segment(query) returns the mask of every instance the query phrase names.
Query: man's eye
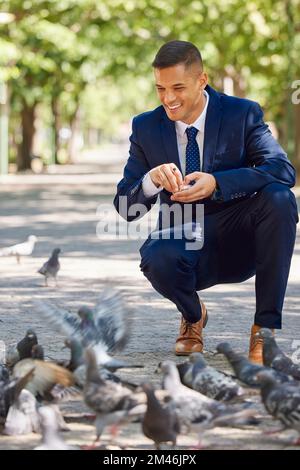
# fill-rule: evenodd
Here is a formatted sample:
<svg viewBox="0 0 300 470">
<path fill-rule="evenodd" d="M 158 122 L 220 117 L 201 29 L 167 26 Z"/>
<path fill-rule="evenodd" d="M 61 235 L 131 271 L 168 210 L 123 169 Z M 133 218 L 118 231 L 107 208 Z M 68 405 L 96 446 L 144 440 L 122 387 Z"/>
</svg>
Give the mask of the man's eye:
<svg viewBox="0 0 300 470">
<path fill-rule="evenodd" d="M 178 87 L 174 89 L 177 90 L 175 91 L 182 90 L 184 89 L 184 87 Z"/>
</svg>

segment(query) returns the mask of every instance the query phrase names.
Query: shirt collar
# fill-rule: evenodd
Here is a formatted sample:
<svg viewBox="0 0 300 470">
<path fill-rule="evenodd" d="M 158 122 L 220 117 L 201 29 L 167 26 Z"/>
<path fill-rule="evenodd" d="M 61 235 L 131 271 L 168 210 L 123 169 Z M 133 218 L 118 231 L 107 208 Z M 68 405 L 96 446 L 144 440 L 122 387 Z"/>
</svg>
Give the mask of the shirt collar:
<svg viewBox="0 0 300 470">
<path fill-rule="evenodd" d="M 193 127 L 197 128 L 199 132 L 204 132 L 206 115 L 207 114 L 207 110 L 209 99 L 209 94 L 205 91 L 207 90 L 203 90 L 203 93 L 206 98 L 206 101 L 205 106 L 199 117 L 191 124 L 190 125 L 185 123 L 181 121 L 176 121 L 175 123 L 176 133 L 181 137 L 185 136 L 185 132 L 188 127 Z"/>
</svg>

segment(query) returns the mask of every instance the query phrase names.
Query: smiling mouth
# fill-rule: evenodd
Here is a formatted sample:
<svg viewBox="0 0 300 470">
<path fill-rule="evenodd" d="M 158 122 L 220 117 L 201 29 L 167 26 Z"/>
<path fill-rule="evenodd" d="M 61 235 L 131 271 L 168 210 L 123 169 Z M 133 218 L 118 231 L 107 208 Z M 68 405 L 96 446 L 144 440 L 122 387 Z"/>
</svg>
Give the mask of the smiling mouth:
<svg viewBox="0 0 300 470">
<path fill-rule="evenodd" d="M 167 105 L 168 110 L 173 111 L 175 111 L 181 107 L 181 104 L 176 105 L 172 106 Z"/>
</svg>

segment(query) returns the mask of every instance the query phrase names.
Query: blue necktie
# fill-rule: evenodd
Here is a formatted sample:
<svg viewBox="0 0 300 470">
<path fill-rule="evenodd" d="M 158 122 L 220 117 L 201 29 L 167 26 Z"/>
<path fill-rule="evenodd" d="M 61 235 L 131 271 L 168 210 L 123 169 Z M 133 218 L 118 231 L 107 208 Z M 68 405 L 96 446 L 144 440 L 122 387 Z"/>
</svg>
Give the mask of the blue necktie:
<svg viewBox="0 0 300 470">
<path fill-rule="evenodd" d="M 186 168 L 185 175 L 187 175 L 196 171 L 200 171 L 200 154 L 198 144 L 196 140 L 196 138 L 198 131 L 199 130 L 194 127 L 188 127 L 186 130 L 188 141 L 186 148 Z"/>
</svg>

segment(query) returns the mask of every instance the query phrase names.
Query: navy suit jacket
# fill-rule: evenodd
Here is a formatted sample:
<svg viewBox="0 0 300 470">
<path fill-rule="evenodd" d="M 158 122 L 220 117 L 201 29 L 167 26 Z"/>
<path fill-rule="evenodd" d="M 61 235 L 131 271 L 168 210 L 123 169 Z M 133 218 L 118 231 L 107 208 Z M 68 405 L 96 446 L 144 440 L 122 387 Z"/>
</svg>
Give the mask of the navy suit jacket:
<svg viewBox="0 0 300 470">
<path fill-rule="evenodd" d="M 206 116 L 204 142 L 202 171 L 211 174 L 215 177 L 220 188 L 223 200 L 219 202 L 207 199 L 198 202 L 205 204 L 205 214 L 212 213 L 224 209 L 230 205 L 235 204 L 243 198 L 247 198 L 268 184 L 275 182 L 279 182 L 291 187 L 295 184 L 295 171 L 282 148 L 273 137 L 268 127 L 263 120 L 263 113 L 259 105 L 255 102 L 219 93 L 207 85 L 206 90 L 210 97 Z M 127 196 L 127 206 L 128 210 L 134 204 L 143 204 L 149 211 L 156 201 L 158 196 L 150 198 L 145 197 L 142 187 L 142 181 L 145 174 L 151 169 L 164 163 L 175 163 L 179 169 L 180 165 L 177 144 L 175 123 L 168 118 L 162 105 L 154 110 L 137 116 L 133 119 L 131 141 L 128 161 L 125 167 L 123 179 L 119 182 L 114 202 L 116 209 L 126 220 L 131 221 L 141 217 L 141 213 L 130 214 L 120 206 L 120 196 Z M 163 190 L 160 194 L 160 203 L 172 205 L 169 191 Z"/>
</svg>

